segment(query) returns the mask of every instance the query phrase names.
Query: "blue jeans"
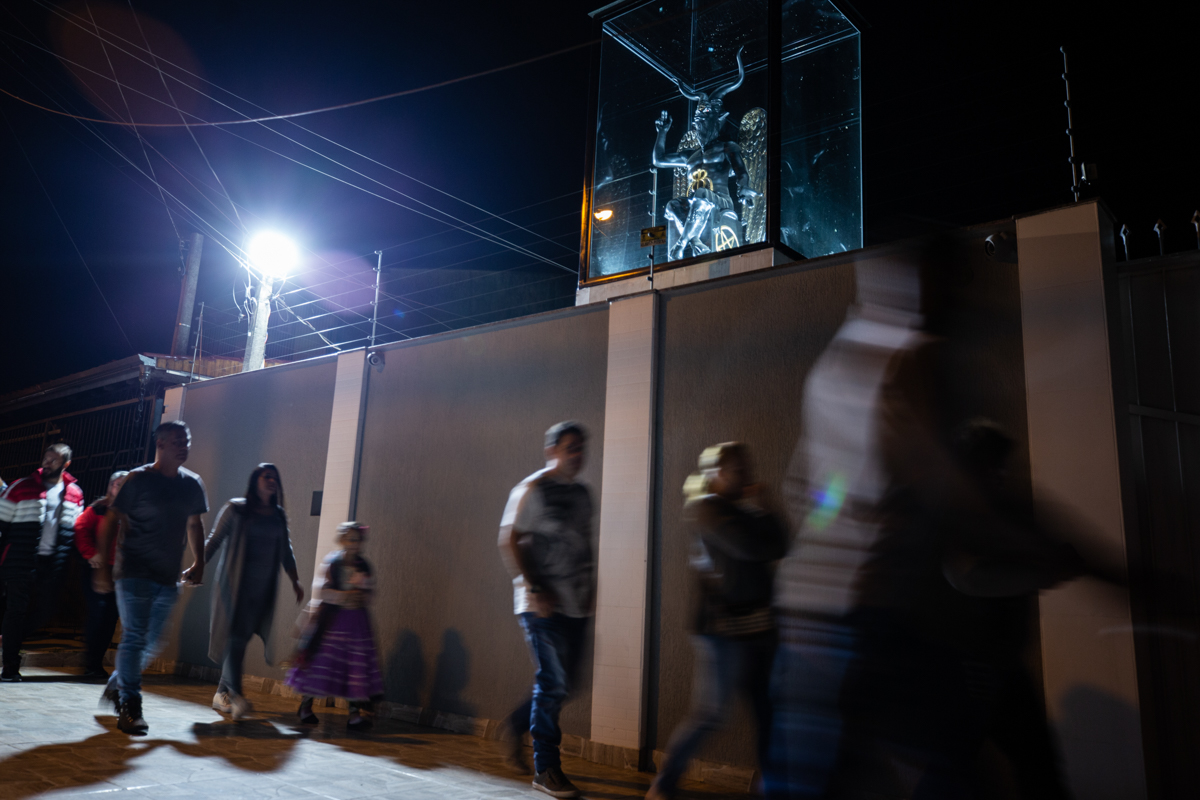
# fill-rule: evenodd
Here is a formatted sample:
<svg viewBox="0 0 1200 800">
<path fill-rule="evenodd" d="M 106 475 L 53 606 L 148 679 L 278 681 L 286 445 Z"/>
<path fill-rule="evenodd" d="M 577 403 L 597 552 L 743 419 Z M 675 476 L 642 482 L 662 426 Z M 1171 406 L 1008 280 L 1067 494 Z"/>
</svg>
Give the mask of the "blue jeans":
<svg viewBox="0 0 1200 800">
<path fill-rule="evenodd" d="M 532 695 L 511 717 L 514 734 L 519 738 L 527 729 L 533 738 L 534 768 L 538 774 L 561 765 L 559 749 L 562 737 L 559 721 L 562 705 L 575 684 L 583 650 L 588 619 L 568 617 L 557 613 L 547 618 L 538 617 L 536 613 L 526 612 L 519 616 L 536 670 Z"/>
<path fill-rule="evenodd" d="M 712 635 L 699 635 L 692 637 L 696 653 L 692 706 L 689 718 L 675 731 L 668 746 L 664 763 L 654 783 L 659 791 L 669 797 L 673 795 L 689 761 L 694 757 L 708 735 L 721 727 L 729 715 L 734 694 L 739 689 L 745 693 L 755 716 L 758 753 L 760 768 L 765 766 L 767 745 L 771 726 L 771 705 L 768 690 L 775 640 L 773 632 L 748 638 L 738 639 Z"/>
<path fill-rule="evenodd" d="M 122 703 L 141 696 L 141 676 L 144 669 L 160 650 L 160 637 L 162 630 L 179 595 L 179 588 L 173 584 L 165 585 L 146 579 L 126 578 L 116 581 L 117 602 L 123 627 L 123 633 L 116 660 L 116 668 L 110 677 L 109 684 L 118 686 Z"/>
<path fill-rule="evenodd" d="M 762 770 L 767 798 L 821 798 L 826 796 L 838 762 L 845 749 L 845 720 L 842 702 L 842 694 L 847 673 L 858 658 L 859 639 L 855 630 L 844 624 L 811 620 L 783 619 L 771 679 L 771 695 L 774 707 L 768 759 Z"/>
</svg>

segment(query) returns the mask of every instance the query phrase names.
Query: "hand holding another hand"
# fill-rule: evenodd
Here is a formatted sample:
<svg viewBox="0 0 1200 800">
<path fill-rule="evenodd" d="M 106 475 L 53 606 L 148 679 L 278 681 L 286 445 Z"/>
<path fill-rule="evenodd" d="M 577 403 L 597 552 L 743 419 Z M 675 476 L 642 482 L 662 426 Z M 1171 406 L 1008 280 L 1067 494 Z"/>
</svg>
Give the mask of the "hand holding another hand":
<svg viewBox="0 0 1200 800">
<path fill-rule="evenodd" d="M 197 561 L 190 567 L 183 572 L 183 578 L 184 582 L 191 586 L 199 586 L 203 584 L 204 566 L 202 561 Z"/>
</svg>

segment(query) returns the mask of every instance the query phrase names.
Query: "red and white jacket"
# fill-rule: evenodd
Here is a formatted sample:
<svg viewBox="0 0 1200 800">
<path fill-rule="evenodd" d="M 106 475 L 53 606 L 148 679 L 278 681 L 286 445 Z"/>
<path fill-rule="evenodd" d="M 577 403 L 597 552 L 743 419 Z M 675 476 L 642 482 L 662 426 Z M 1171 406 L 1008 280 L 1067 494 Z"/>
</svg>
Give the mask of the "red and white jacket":
<svg viewBox="0 0 1200 800">
<path fill-rule="evenodd" d="M 37 563 L 37 550 L 42 536 L 42 520 L 45 512 L 47 492 L 42 482 L 42 470 L 38 469 L 31 476 L 19 480 L 10 485 L 0 498 L 0 577 L 11 578 L 34 573 Z M 74 524 L 83 509 L 83 493 L 74 477 L 64 471 L 62 477 L 64 488 L 59 514 L 58 528 L 53 554 L 55 568 L 63 568 L 70 557 L 74 542 Z"/>
</svg>

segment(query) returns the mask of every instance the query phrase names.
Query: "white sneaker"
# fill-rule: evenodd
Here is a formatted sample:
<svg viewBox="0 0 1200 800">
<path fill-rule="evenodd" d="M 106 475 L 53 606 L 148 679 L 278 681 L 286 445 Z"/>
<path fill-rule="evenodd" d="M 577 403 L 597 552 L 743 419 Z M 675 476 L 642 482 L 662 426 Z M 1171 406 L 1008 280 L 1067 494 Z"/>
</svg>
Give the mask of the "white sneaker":
<svg viewBox="0 0 1200 800">
<path fill-rule="evenodd" d="M 231 713 L 232 709 L 230 694 L 228 692 L 218 691 L 214 695 L 211 707 L 221 713 Z"/>
<path fill-rule="evenodd" d="M 243 696 L 239 694 L 231 694 L 232 718 L 235 720 L 240 720 L 249 716 L 254 710 L 252 704 Z"/>
</svg>

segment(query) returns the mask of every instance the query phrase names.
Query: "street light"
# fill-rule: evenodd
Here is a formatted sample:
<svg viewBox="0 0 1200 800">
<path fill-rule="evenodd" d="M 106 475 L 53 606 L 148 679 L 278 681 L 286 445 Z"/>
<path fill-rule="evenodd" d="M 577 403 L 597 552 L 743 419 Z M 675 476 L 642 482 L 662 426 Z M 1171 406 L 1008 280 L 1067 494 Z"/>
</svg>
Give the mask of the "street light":
<svg viewBox="0 0 1200 800">
<path fill-rule="evenodd" d="M 242 372 L 260 369 L 264 366 L 266 338 L 274 280 L 283 280 L 299 261 L 299 253 L 296 245 L 287 237 L 275 231 L 266 231 L 256 235 L 248 245 L 247 250 L 250 266 L 261 273 L 261 277 Z"/>
<path fill-rule="evenodd" d="M 250 263 L 270 279 L 284 279 L 298 262 L 299 254 L 297 247 L 289 238 L 275 231 L 266 231 L 256 235 L 251 241 L 247 249 Z"/>
</svg>

